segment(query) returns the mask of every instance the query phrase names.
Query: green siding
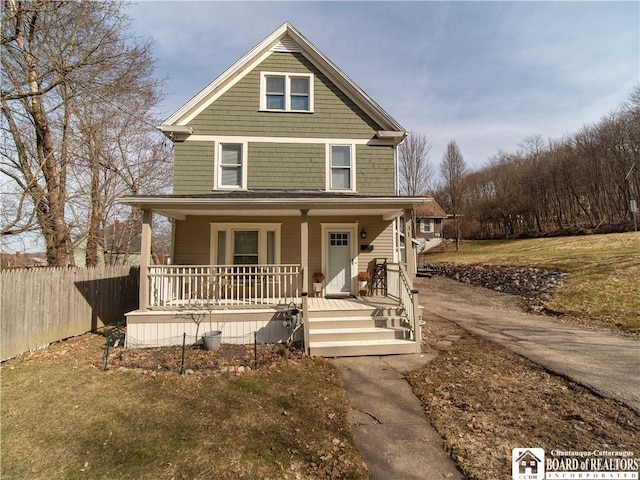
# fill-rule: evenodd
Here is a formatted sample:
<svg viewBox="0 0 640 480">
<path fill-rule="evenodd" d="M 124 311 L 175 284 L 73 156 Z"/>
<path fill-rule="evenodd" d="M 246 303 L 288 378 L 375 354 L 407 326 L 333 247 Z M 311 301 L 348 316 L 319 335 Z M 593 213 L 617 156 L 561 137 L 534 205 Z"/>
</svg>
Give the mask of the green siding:
<svg viewBox="0 0 640 480">
<path fill-rule="evenodd" d="M 363 139 L 370 140 L 380 128 L 338 89 L 300 53 L 274 53 L 195 118 L 191 123 L 195 135 Z M 326 152 L 324 144 L 252 142 L 248 144 L 247 188 L 252 189 L 325 189 Z M 259 112 L 260 71 L 299 73 L 313 72 L 315 81 L 314 113 Z M 208 194 L 213 190 L 214 154 L 215 142 L 187 141 L 175 144 L 174 194 Z M 358 195 L 395 195 L 394 148 L 356 145 L 356 185 Z"/>
<path fill-rule="evenodd" d="M 349 99 L 325 76 L 308 61 L 302 54 L 276 52 L 271 55 L 196 117 L 190 124 L 194 130 L 194 134 L 264 136 L 307 137 L 351 138 L 372 138 L 380 127 Z M 314 113 L 260 112 L 260 71 L 295 73 L 314 73 Z"/>
<path fill-rule="evenodd" d="M 190 142 L 176 143 L 174 150 L 174 184 L 173 188 L 174 194 L 188 194 L 211 193 L 213 186 L 214 154 L 214 142 L 188 141 Z"/>
<path fill-rule="evenodd" d="M 373 147 L 365 145 L 356 145 L 356 182 L 357 192 L 362 195 L 386 195 L 393 196 L 395 192 L 394 151 L 392 147 Z"/>
<path fill-rule="evenodd" d="M 325 144 L 288 144 L 266 143 L 250 143 L 249 150 L 248 189 L 325 189 Z"/>
<path fill-rule="evenodd" d="M 247 185 L 249 189 L 325 189 L 326 149 L 325 144 L 259 143 L 253 142 L 248 144 L 248 158 Z M 211 193 L 213 186 L 214 142 L 189 141 L 175 145 L 174 194 L 200 194 Z M 357 193 L 364 195 L 394 195 L 395 188 L 392 147 L 356 145 L 356 181 Z"/>
</svg>

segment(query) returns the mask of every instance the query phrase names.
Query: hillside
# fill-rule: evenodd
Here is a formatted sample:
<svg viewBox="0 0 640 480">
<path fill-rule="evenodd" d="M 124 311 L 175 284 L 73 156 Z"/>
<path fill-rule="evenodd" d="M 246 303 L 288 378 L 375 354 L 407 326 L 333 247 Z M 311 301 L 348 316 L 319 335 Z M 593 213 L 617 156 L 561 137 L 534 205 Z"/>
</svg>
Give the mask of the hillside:
<svg viewBox="0 0 640 480">
<path fill-rule="evenodd" d="M 547 310 L 561 315 L 574 322 L 593 325 L 624 332 L 640 334 L 640 233 L 630 233 L 518 240 L 482 241 L 463 242 L 459 252 L 451 251 L 426 254 L 424 263 L 449 262 L 468 264 L 538 267 L 569 273 L 568 277 L 552 299 L 544 306 Z"/>
</svg>

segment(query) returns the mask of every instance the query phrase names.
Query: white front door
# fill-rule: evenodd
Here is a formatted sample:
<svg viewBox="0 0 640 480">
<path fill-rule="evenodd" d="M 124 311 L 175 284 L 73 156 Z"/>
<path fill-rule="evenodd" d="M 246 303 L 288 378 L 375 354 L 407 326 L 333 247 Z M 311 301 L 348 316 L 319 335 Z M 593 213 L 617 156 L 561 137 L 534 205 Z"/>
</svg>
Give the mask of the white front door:
<svg viewBox="0 0 640 480">
<path fill-rule="evenodd" d="M 351 256 L 353 239 L 351 230 L 326 230 L 326 246 L 327 257 L 326 261 L 327 269 L 326 294 L 350 294 L 352 282 L 352 261 Z"/>
</svg>

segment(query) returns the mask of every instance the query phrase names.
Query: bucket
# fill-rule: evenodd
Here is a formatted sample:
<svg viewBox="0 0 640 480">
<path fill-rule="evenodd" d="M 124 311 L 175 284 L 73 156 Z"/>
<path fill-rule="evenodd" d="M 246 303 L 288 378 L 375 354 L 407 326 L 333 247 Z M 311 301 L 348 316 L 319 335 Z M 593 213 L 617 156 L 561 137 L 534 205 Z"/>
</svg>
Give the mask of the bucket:
<svg viewBox="0 0 640 480">
<path fill-rule="evenodd" d="M 204 345 L 206 350 L 213 351 L 218 351 L 221 342 L 222 332 L 220 331 L 211 331 L 203 334 L 202 337 Z"/>
</svg>

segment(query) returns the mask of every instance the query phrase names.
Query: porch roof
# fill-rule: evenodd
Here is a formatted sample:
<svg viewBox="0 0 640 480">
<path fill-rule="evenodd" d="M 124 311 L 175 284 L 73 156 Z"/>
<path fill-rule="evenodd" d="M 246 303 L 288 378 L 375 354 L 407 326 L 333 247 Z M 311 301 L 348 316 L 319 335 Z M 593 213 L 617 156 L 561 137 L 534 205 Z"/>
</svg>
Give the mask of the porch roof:
<svg viewBox="0 0 640 480">
<path fill-rule="evenodd" d="M 262 190 L 258 191 L 240 191 L 216 193 L 200 195 L 154 195 L 125 197 L 118 199 L 119 202 L 142 210 L 151 211 L 172 218 L 183 220 L 188 216 L 227 215 L 242 216 L 268 216 L 272 215 L 285 216 L 299 216 L 302 210 L 307 210 L 309 216 L 353 215 L 379 215 L 385 220 L 391 220 L 401 215 L 406 210 L 411 210 L 432 199 L 423 197 L 379 196 L 364 196 L 349 194 L 314 191 L 301 191 Z"/>
</svg>

